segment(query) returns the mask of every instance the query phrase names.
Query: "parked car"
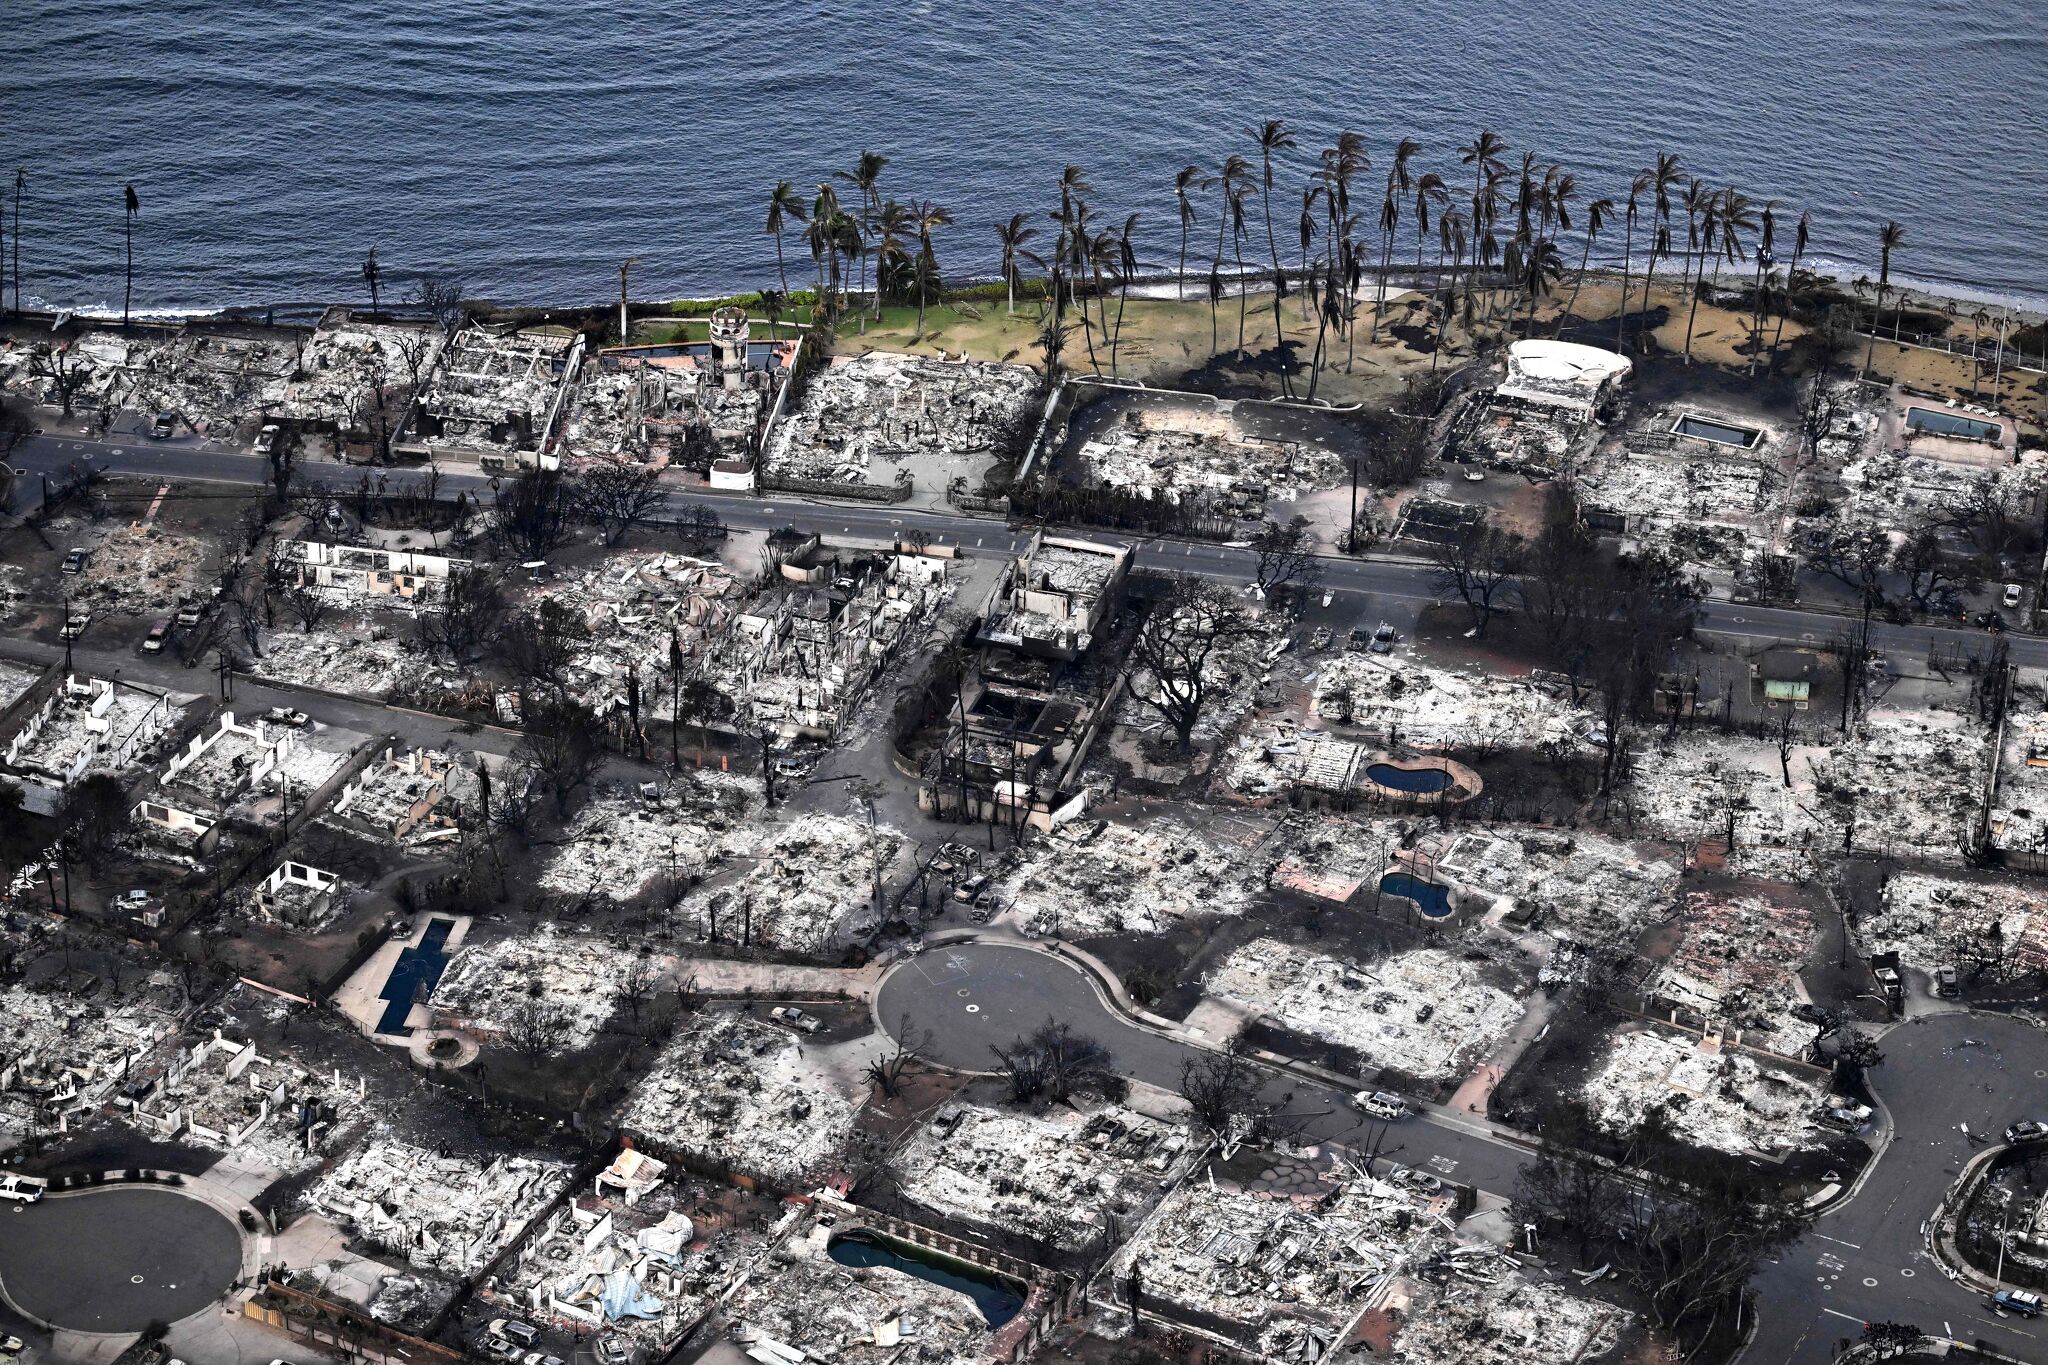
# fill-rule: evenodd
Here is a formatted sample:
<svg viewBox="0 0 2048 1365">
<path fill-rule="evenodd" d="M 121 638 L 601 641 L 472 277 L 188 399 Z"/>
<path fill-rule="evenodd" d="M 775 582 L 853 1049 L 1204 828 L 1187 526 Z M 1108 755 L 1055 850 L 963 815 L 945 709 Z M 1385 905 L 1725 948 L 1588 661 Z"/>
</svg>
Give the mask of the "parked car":
<svg viewBox="0 0 2048 1365">
<path fill-rule="evenodd" d="M 1406 1101 L 1401 1097 L 1385 1091 L 1359 1091 L 1352 1096 L 1352 1104 L 1367 1115 L 1389 1121 L 1406 1117 L 1409 1111 Z"/>
<path fill-rule="evenodd" d="M 2048 1138 L 2048 1123 L 2032 1120 L 2023 1120 L 2015 1123 L 2007 1127 L 2004 1134 L 2006 1143 L 2012 1144 L 2041 1141 Z"/>
<path fill-rule="evenodd" d="M 24 1204 L 37 1202 L 43 1197 L 44 1189 L 42 1184 L 12 1173 L 0 1174 L 0 1199 Z"/>
<path fill-rule="evenodd" d="M 520 1365 L 566 1365 L 561 1359 L 540 1350 L 527 1353 Z"/>
<path fill-rule="evenodd" d="M 1483 481 L 1485 477 L 1484 469 L 1477 465 L 1470 465 L 1465 470 L 1463 476 L 1466 481 L 1477 482 Z"/>
<path fill-rule="evenodd" d="M 1394 1164 L 1387 1170 L 1387 1179 L 1392 1183 L 1418 1193 L 1431 1196 L 1441 1193 L 1444 1188 L 1444 1182 L 1433 1174 L 1414 1168 Z"/>
<path fill-rule="evenodd" d="M 769 1017 L 773 1020 L 806 1033 L 815 1033 L 822 1028 L 822 1020 L 794 1006 L 777 1006 L 770 1009 Z"/>
<path fill-rule="evenodd" d="M 17 1336 L 7 1335 L 0 1335 L 0 1356 L 11 1357 L 18 1355 L 25 1349 L 25 1344 L 22 1339 Z"/>
<path fill-rule="evenodd" d="M 601 1337 L 594 1343 L 593 1350 L 599 1365 L 631 1365 L 632 1355 L 630 1347 L 610 1337 Z"/>
<path fill-rule="evenodd" d="M 1845 1132 L 1856 1132 L 1861 1130 L 1873 1113 L 1868 1106 L 1854 1104 L 1824 1107 L 1815 1117 L 1815 1122 L 1823 1126 Z"/>
<path fill-rule="evenodd" d="M 150 892 L 144 889 L 137 888 L 124 891 L 116 902 L 122 908 L 133 908 L 148 904 L 152 897 Z"/>
<path fill-rule="evenodd" d="M 183 627 L 195 626 L 201 622 L 206 612 L 206 604 L 195 600 L 187 600 L 180 603 L 174 618 L 176 625 Z"/>
<path fill-rule="evenodd" d="M 281 433 L 277 424 L 265 424 L 258 432 L 254 445 L 254 453 L 267 456 L 275 451 Z"/>
<path fill-rule="evenodd" d="M 161 652 L 165 646 L 171 629 L 171 620 L 161 619 L 152 624 L 141 646 L 142 652 L 153 653 Z"/>
<path fill-rule="evenodd" d="M 68 550 L 61 565 L 61 571 L 67 573 L 81 573 L 89 560 L 90 552 L 83 547 L 74 547 Z"/>
<path fill-rule="evenodd" d="M 1960 973 L 1954 967 L 1941 967 L 1936 970 L 1933 976 L 1933 992 L 1938 998 L 1955 998 L 1961 994 Z"/>
<path fill-rule="evenodd" d="M 952 894 L 954 901 L 964 904 L 973 903 L 977 898 L 990 884 L 990 877 L 986 874 L 977 874 L 960 882 L 955 888 Z"/>
<path fill-rule="evenodd" d="M 487 1337 L 516 1344 L 522 1352 L 535 1346 L 539 1339 L 539 1330 L 520 1320 L 495 1319 L 490 1322 L 486 1330 Z"/>
<path fill-rule="evenodd" d="M 1991 1306 L 1995 1309 L 2012 1312 L 2030 1318 L 2038 1316 L 2044 1311 L 2044 1301 L 2041 1294 L 2024 1290 L 2007 1289 L 1998 1291 L 1991 1296 Z"/>
<path fill-rule="evenodd" d="M 92 618 L 90 613 L 83 609 L 75 608 L 60 631 L 60 637 L 67 640 L 75 640 L 81 637 L 89 626 Z"/>
<path fill-rule="evenodd" d="M 2004 587 L 2002 599 L 2002 606 L 2008 609 L 2015 608 L 2020 605 L 2023 594 L 2022 586 L 2017 583 L 2007 583 Z"/>
<path fill-rule="evenodd" d="M 264 719 L 274 723 L 296 727 L 303 727 L 309 723 L 309 716 L 302 711 L 282 706 L 272 706 L 265 714 Z"/>
<path fill-rule="evenodd" d="M 1370 653 L 1384 655 L 1390 653 L 1399 638 L 1398 633 L 1387 623 L 1383 621 L 1373 632 L 1369 649 Z"/>
<path fill-rule="evenodd" d="M 174 411 L 164 410 L 157 413 L 152 423 L 149 434 L 153 439 L 167 439 L 174 435 L 177 423 L 177 415 Z"/>
</svg>

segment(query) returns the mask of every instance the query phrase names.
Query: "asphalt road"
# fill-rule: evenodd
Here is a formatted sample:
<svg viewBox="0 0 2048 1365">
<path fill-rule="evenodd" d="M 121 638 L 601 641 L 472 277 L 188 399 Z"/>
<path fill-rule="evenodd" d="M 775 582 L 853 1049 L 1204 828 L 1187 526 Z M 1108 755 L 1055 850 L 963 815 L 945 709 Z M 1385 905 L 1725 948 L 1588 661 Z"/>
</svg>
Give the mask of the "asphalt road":
<svg viewBox="0 0 2048 1365">
<path fill-rule="evenodd" d="M 0 1214 L 0 1287 L 23 1312 L 51 1326 L 87 1332 L 136 1332 L 155 1320 L 175 1321 L 213 1305 L 236 1279 L 241 1267 L 240 1233 L 224 1215 L 198 1199 L 166 1189 L 125 1185 L 47 1197 L 33 1205 L 10 1204 Z"/>
<path fill-rule="evenodd" d="M 245 451 L 189 438 L 160 442 L 125 435 L 104 441 L 49 435 L 30 438 L 14 453 L 20 471 L 10 510 L 23 514 L 38 503 L 43 473 L 59 481 L 73 466 L 176 479 L 259 485 L 269 479 L 266 461 Z M 821 502 L 775 494 L 759 496 L 671 494 L 671 504 L 703 502 L 713 505 L 726 524 L 737 529 L 771 529 L 788 524 L 825 533 L 873 539 L 891 539 L 912 526 L 929 531 L 938 543 L 996 553 L 1012 553 L 1030 539 L 996 520 L 898 506 Z M 1745 641 L 1784 640 L 1823 644 L 1843 631 L 1846 617 L 1826 612 L 1714 602 L 1700 609 L 1701 631 Z M 1240 547 L 1081 530 L 1075 534 L 1135 545 L 1138 565 L 1246 583 L 1253 579 L 1256 556 Z M 1323 563 L 1325 586 L 1346 594 L 1367 594 L 1392 602 L 1422 603 L 1442 598 L 1429 565 L 1407 560 L 1330 558 Z M 1987 654 L 1991 636 L 1981 630 L 1915 624 L 1874 628 L 1875 643 L 1889 651 L 1922 656 L 1934 647 Z M 353 487 L 365 471 L 358 466 L 310 461 L 299 466 L 300 478 L 336 488 Z M 451 464 L 442 468 L 443 488 L 488 495 L 492 480 L 480 471 Z M 2048 666 L 2048 638 L 2014 633 L 2009 639 L 2014 662 Z M 397 480 L 411 476 L 411 470 L 374 471 Z"/>
<path fill-rule="evenodd" d="M 876 1013 L 893 1035 L 904 1027 L 932 1035 L 923 1053 L 933 1061 L 962 1070 L 989 1071 L 998 1068 L 990 1048 L 1011 1043 L 1053 1017 L 1107 1046 L 1118 1072 L 1173 1093 L 1180 1088 L 1183 1060 L 1205 1055 L 1194 1046 L 1137 1026 L 1105 1004 L 1083 969 L 1033 948 L 1002 944 L 961 944 L 937 946 L 894 968 L 875 996 Z M 1459 1128 L 1431 1116 L 1418 1116 L 1392 1123 L 1381 1151 L 1395 1161 L 1494 1192 L 1512 1194 L 1515 1175 L 1526 1150 L 1485 1133 L 1479 1124 Z M 1347 1091 L 1306 1079 L 1276 1076 L 1266 1087 L 1266 1098 L 1285 1113 L 1306 1117 L 1308 1139 L 1337 1141 L 1359 1151 L 1371 1147 L 1377 1127 L 1349 1104 Z"/>
</svg>

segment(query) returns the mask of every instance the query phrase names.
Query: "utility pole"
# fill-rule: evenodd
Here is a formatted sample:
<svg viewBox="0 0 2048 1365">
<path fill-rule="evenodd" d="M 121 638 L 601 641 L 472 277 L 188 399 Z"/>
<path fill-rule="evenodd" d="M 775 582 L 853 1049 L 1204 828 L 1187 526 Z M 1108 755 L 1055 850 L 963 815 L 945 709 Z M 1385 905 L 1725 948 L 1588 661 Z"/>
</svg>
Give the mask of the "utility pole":
<svg viewBox="0 0 2048 1365">
<path fill-rule="evenodd" d="M 628 280 L 630 268 L 639 262 L 639 256 L 626 259 L 620 266 L 619 333 L 620 345 L 626 345 L 628 337 Z"/>
<path fill-rule="evenodd" d="M 63 602 L 63 625 L 60 632 L 64 638 L 65 658 L 65 671 L 67 676 L 72 672 L 73 662 L 72 652 L 73 646 L 73 636 L 71 628 L 71 617 L 70 602 L 67 593 Z"/>
</svg>

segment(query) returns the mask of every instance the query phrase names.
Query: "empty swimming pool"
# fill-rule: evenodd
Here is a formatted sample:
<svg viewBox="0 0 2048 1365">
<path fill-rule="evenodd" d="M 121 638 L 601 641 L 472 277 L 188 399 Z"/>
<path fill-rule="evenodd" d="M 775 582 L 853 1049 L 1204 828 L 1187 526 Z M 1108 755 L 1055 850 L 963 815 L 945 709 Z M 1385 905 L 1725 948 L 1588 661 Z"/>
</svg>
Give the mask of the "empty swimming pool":
<svg viewBox="0 0 2048 1365">
<path fill-rule="evenodd" d="M 1367 778 L 1378 785 L 1406 793 L 1421 794 L 1434 794 L 1445 790 L 1453 784 L 1452 774 L 1443 768 L 1411 768 L 1385 763 L 1369 764 L 1366 770 Z"/>
<path fill-rule="evenodd" d="M 1680 417 L 1672 429 L 1675 434 L 1705 441 L 1747 449 L 1756 444 L 1761 435 L 1760 430 L 1719 421 L 1688 413 Z"/>
<path fill-rule="evenodd" d="M 1407 873 L 1391 873 L 1384 876 L 1380 883 L 1380 890 L 1389 895 L 1405 898 L 1414 902 L 1425 916 L 1435 918 L 1447 917 L 1451 911 L 1447 888 L 1442 885 L 1417 878 Z"/>
<path fill-rule="evenodd" d="M 1990 442 L 1998 441 L 2003 435 L 2003 426 L 1998 423 L 1937 409 L 1910 407 L 1906 413 L 1908 428 L 1966 439 Z"/>
</svg>

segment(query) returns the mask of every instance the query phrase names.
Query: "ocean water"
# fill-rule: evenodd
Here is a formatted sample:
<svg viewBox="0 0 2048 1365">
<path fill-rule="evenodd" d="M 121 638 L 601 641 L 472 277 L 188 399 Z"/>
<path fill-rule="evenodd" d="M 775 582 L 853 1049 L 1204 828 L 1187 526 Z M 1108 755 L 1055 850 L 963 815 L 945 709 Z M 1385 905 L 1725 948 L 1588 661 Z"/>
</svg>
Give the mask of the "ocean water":
<svg viewBox="0 0 2048 1365">
<path fill-rule="evenodd" d="M 1303 148 L 1281 171 L 1274 209 L 1284 250 L 1313 153 L 1347 127 L 1365 135 L 1378 163 L 1404 135 L 1424 144 L 1415 165 L 1469 185 L 1454 150 L 1483 126 L 1576 172 L 1585 198 L 1625 195 L 1627 177 L 1661 150 L 1679 151 L 1694 174 L 1791 205 L 1815 210 L 1815 256 L 1851 272 L 1874 265 L 1876 225 L 1891 216 L 1908 228 L 1897 275 L 2037 304 L 2048 291 L 2048 15 L 2041 0 L 1732 0 L 1646 5 L 1635 0 L 1237 5 L 1208 1 L 920 0 L 884 7 L 833 0 L 673 5 L 454 0 L 268 5 L 207 0 L 7 0 L 8 53 L 0 73 L 0 170 L 26 166 L 24 296 L 60 306 L 120 306 L 123 183 L 138 190 L 136 301 L 158 309 L 283 305 L 361 297 L 360 262 L 374 245 L 392 292 L 422 272 L 453 272 L 480 298 L 543 304 L 615 297 L 619 262 L 636 255 L 635 297 L 705 295 L 774 281 L 774 241 L 761 231 L 768 191 L 782 177 L 808 189 L 870 147 L 890 156 L 885 193 L 943 203 L 958 221 L 937 240 L 949 276 L 994 273 L 997 221 L 1050 206 L 1062 164 L 1085 167 L 1105 221 L 1138 211 L 1146 262 L 1171 268 L 1179 239 L 1170 181 L 1175 168 L 1252 150 L 1243 130 L 1269 116 L 1297 127 Z M 809 273 L 809 254 L 790 237 L 791 278 Z M 1377 173 L 1366 180 L 1367 222 L 1378 209 Z"/>
</svg>

